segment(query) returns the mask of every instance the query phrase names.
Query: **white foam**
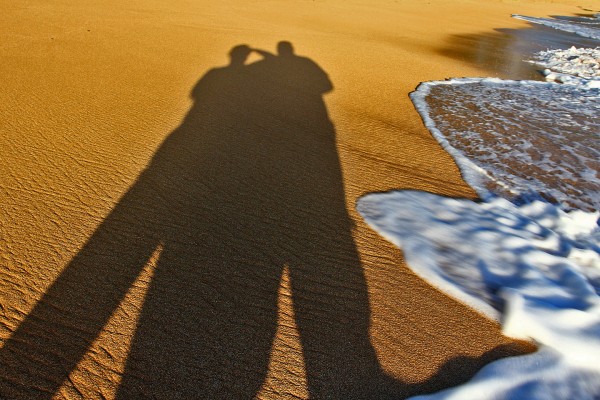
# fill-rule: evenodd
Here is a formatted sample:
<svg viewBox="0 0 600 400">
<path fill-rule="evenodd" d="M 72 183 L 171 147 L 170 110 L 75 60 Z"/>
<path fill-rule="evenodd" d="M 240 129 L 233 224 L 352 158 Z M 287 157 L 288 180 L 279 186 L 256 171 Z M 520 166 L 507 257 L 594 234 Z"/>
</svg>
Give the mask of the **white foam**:
<svg viewBox="0 0 600 400">
<path fill-rule="evenodd" d="M 576 34 L 581 36 L 600 40 L 600 19 L 599 15 L 589 18 L 582 17 L 575 19 L 540 18 L 536 17 L 532 17 L 515 14 L 512 17 L 527 21 L 531 23 L 543 25 L 559 30 Z"/>
<path fill-rule="evenodd" d="M 586 87 L 534 81 L 512 81 L 496 79 L 466 78 L 422 83 L 410 96 L 429 130 L 457 162 L 466 181 L 485 199 L 498 195 L 510 199 L 546 199 L 568 209 L 600 210 L 600 90 Z"/>
<path fill-rule="evenodd" d="M 366 221 L 381 234 L 404 251 L 408 264 L 419 275 L 442 290 L 492 318 L 500 319 L 504 311 L 504 333 L 515 338 L 532 339 L 539 345 L 539 351 L 530 355 L 499 360 L 486 366 L 468 384 L 417 399 L 594 399 L 600 396 L 600 281 L 600 251 L 597 221 L 598 213 L 578 212 L 567 213 L 555 206 L 539 201 L 519 206 L 499 198 L 483 203 L 447 198 L 423 192 L 402 191 L 368 195 L 359 200 L 357 208 Z"/>
<path fill-rule="evenodd" d="M 491 318 L 502 321 L 505 335 L 535 341 L 540 349 L 531 355 L 506 358 L 487 365 L 467 384 L 415 399 L 600 399 L 600 228 L 598 223 L 600 204 L 600 90 L 572 82 L 568 85 L 544 82 L 485 79 L 454 79 L 421 84 L 411 97 L 428 128 L 459 165 L 465 179 L 484 198 L 482 202 L 448 198 L 422 192 L 404 191 L 367 195 L 358 201 L 357 210 L 375 230 L 403 250 L 408 264 L 416 273 L 436 287 Z"/>
<path fill-rule="evenodd" d="M 595 87 L 600 88 L 600 48 L 577 48 L 574 46 L 565 50 L 556 49 L 544 51 L 536 53 L 530 62 L 542 68 L 547 81 L 553 81 L 561 83 L 580 85 L 585 85 L 589 88 Z"/>
</svg>

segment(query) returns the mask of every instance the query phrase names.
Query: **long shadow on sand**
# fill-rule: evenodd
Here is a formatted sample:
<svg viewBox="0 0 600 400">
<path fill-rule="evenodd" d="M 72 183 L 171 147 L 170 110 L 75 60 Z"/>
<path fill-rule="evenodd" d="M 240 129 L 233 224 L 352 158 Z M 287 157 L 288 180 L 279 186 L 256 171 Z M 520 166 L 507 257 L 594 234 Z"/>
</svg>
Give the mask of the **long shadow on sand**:
<svg viewBox="0 0 600 400">
<path fill-rule="evenodd" d="M 285 266 L 289 272 L 294 314 L 299 332 L 310 398 L 353 399 L 403 398 L 408 395 L 435 390 L 466 380 L 485 362 L 523 349 L 496 349 L 482 357 L 453 359 L 426 383 L 407 384 L 391 379 L 381 369 L 368 336 L 370 312 L 366 282 L 351 233 L 352 225 L 346 206 L 334 129 L 322 96 L 333 88 L 326 73 L 312 60 L 295 55 L 290 42 L 280 42 L 277 55 L 257 50 L 264 59 L 252 64 L 245 64 L 251 50 L 243 44 L 232 49 L 230 65 L 207 72 L 192 90 L 193 105 L 181 125 L 166 138 L 146 168 L 2 348 L 0 352 L 0 397 L 51 399 L 88 350 L 154 253 L 161 251 L 143 306 L 116 398 L 252 399 L 265 380 L 277 323 L 278 290 Z"/>
<path fill-rule="evenodd" d="M 366 283 L 351 234 L 352 223 L 347 213 L 334 131 L 322 95 L 333 88 L 325 72 L 310 59 L 295 55 L 291 43 L 281 41 L 277 56 L 261 50 L 263 60 L 247 65 L 245 61 L 251 50 L 243 44 L 232 49 L 230 65 L 207 72 L 192 90 L 194 103 L 181 125 L 166 138 L 146 168 L 0 351 L 0 393 L 9 397 L 50 398 L 77 365 L 155 251 L 161 250 L 134 337 L 117 398 L 251 398 L 265 380 L 277 319 L 277 296 L 284 265 L 289 268 L 295 316 L 300 335 L 311 398 L 366 398 L 395 392 L 393 382 L 382 374 L 368 335 L 370 313 Z"/>
</svg>

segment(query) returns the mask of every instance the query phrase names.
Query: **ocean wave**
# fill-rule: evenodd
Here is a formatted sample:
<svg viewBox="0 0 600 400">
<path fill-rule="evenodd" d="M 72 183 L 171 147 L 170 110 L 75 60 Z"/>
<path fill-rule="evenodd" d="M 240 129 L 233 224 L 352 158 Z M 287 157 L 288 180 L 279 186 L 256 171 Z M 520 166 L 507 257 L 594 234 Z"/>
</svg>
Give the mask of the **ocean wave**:
<svg viewBox="0 0 600 400">
<path fill-rule="evenodd" d="M 600 256 L 600 161 L 600 90 L 576 83 L 566 85 L 550 82 L 514 81 L 486 78 L 466 78 L 423 83 L 410 95 L 426 125 L 441 145 L 454 157 L 466 181 L 476 189 L 483 202 L 449 198 L 419 191 L 398 191 L 370 194 L 358 200 L 357 209 L 370 226 L 402 250 L 410 267 L 431 284 L 483 314 L 502 322 L 504 334 L 518 339 L 533 340 L 539 350 L 529 355 L 502 359 L 487 365 L 466 384 L 414 399 L 422 400 L 447 399 L 600 399 Z"/>
<path fill-rule="evenodd" d="M 454 157 L 466 181 L 485 199 L 496 195 L 520 202 L 541 199 L 560 205 L 565 209 L 599 210 L 600 204 L 600 90 L 571 85 L 533 81 L 512 81 L 488 78 L 466 78 L 422 83 L 410 96 L 428 128 L 447 151 Z"/>
<path fill-rule="evenodd" d="M 594 17 L 582 17 L 569 19 L 545 18 L 532 17 L 515 14 L 512 14 L 514 18 L 520 19 L 534 24 L 538 24 L 550 27 L 559 30 L 576 34 L 581 36 L 600 40 L 600 14 L 595 15 Z"/>
<path fill-rule="evenodd" d="M 600 250 L 598 244 L 598 213 L 578 212 L 567 213 L 555 206 L 539 201 L 519 206 L 500 198 L 481 203 L 460 199 L 453 199 L 422 192 L 401 191 L 364 196 L 358 203 L 358 211 L 373 228 L 404 251 L 407 262 L 416 273 L 441 290 L 494 319 L 503 320 L 503 331 L 507 336 L 535 341 L 540 349 L 531 355 L 503 359 L 487 365 L 467 384 L 418 399 L 553 399 L 594 399 L 600 397 L 600 365 L 597 360 L 600 349 Z"/>
<path fill-rule="evenodd" d="M 538 52 L 534 55 L 533 59 L 528 61 L 544 69 L 543 73 L 547 81 L 567 84 L 582 85 L 588 88 L 600 88 L 600 48 L 577 48 L 573 46 L 567 50 L 557 49 Z"/>
</svg>

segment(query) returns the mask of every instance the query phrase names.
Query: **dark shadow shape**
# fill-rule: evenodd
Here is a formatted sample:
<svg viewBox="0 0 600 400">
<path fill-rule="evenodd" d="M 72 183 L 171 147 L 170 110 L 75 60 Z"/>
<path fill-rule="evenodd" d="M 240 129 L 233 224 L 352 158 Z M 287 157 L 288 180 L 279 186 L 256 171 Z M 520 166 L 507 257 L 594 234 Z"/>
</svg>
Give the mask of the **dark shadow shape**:
<svg viewBox="0 0 600 400">
<path fill-rule="evenodd" d="M 117 398 L 251 398 L 264 382 L 277 322 L 277 296 L 284 266 L 289 268 L 294 311 L 301 341 L 311 398 L 374 398 L 397 392 L 396 383 L 381 371 L 368 334 L 370 313 L 366 283 L 351 233 L 352 223 L 348 216 L 333 123 L 329 119 L 322 95 L 333 88 L 326 73 L 312 60 L 295 55 L 291 43 L 281 41 L 277 56 L 261 50 L 264 60 L 245 66 L 245 61 L 251 49 L 243 45 L 232 49 L 230 65 L 207 72 L 192 91 L 193 104 L 182 124 L 165 139 L 146 168 L 18 328 L 0 352 L 0 393 L 5 396 L 48 399 L 58 390 L 110 318 L 153 253 L 162 249 L 145 299 Z"/>
<path fill-rule="evenodd" d="M 277 323 L 278 292 L 284 267 L 288 267 L 295 320 L 299 331 L 311 399 L 395 399 L 443 388 L 466 380 L 485 362 L 499 356 L 457 359 L 426 382 L 414 386 L 390 379 L 381 369 L 368 336 L 370 313 L 366 281 L 351 234 L 352 223 L 347 211 L 334 130 L 322 96 L 333 88 L 325 72 L 313 60 L 295 55 L 290 42 L 280 42 L 277 56 L 260 50 L 264 60 L 246 66 L 245 60 L 251 50 L 243 45 L 232 49 L 230 65 L 207 72 L 191 92 L 194 103 L 181 125 L 165 139 L 148 165 L 0 351 L 0 395 L 12 398 L 51 399 L 89 349 L 152 255 L 161 251 L 143 305 L 117 398 L 252 398 L 264 382 Z"/>
<path fill-rule="evenodd" d="M 424 394 L 428 394 L 466 383 L 482 368 L 486 365 L 499 359 L 519 355 L 527 354 L 536 351 L 536 346 L 532 343 L 520 341 L 509 344 L 501 345 L 484 353 L 480 357 L 458 356 L 453 358 L 444 363 L 432 377 L 422 383 L 411 385 L 407 397 Z"/>
<path fill-rule="evenodd" d="M 449 35 L 446 46 L 437 50 L 439 54 L 475 65 L 488 71 L 494 76 L 506 79 L 520 79 L 543 80 L 543 76 L 539 72 L 539 67 L 525 61 L 532 59 L 536 52 L 552 49 L 566 49 L 572 46 L 596 48 L 598 42 L 572 33 L 557 30 L 543 25 L 530 24 L 530 27 L 522 29 L 496 29 L 492 32 L 483 32 L 479 34 Z"/>
</svg>

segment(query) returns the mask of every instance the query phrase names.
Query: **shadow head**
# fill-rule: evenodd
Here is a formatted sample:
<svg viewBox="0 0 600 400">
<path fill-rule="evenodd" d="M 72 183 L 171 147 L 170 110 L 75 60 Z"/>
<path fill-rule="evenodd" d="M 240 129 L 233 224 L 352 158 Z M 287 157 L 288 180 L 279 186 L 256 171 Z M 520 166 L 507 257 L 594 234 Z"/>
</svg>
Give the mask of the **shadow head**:
<svg viewBox="0 0 600 400">
<path fill-rule="evenodd" d="M 277 52 L 280 57 L 289 57 L 294 56 L 294 48 L 291 42 L 287 41 L 280 41 L 277 45 Z"/>
<path fill-rule="evenodd" d="M 252 51 L 248 45 L 243 44 L 235 46 L 231 49 L 229 53 L 230 61 L 230 65 L 235 66 L 243 66 L 245 63 L 248 57 Z"/>
</svg>

